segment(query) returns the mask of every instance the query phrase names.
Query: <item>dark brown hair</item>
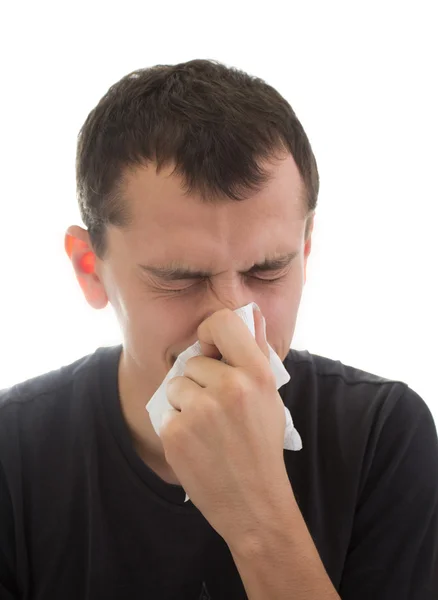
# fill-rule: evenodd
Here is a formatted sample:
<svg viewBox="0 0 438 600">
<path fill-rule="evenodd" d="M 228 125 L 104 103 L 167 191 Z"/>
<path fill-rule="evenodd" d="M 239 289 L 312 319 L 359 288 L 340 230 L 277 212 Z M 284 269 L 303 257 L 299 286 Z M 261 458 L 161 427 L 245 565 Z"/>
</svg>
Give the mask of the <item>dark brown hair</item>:
<svg viewBox="0 0 438 600">
<path fill-rule="evenodd" d="M 127 173 L 152 161 L 156 163 L 158 173 L 164 166 L 175 164 L 174 172 L 182 177 L 186 194 L 197 192 L 205 202 L 218 202 L 227 198 L 238 201 L 259 190 L 268 180 L 268 175 L 259 164 L 265 160 L 269 162 L 287 152 L 292 154 L 303 181 L 303 203 L 307 217 L 315 210 L 319 188 L 319 179 L 316 161 L 306 134 L 289 103 L 272 87 L 261 79 L 215 61 L 199 59 L 175 65 L 160 65 L 131 72 L 111 87 L 88 116 L 79 133 L 76 160 L 77 193 L 81 217 L 88 230 L 94 252 L 102 259 L 106 251 L 105 225 L 128 226 L 130 222 L 129 205 L 124 193 Z"/>
</svg>

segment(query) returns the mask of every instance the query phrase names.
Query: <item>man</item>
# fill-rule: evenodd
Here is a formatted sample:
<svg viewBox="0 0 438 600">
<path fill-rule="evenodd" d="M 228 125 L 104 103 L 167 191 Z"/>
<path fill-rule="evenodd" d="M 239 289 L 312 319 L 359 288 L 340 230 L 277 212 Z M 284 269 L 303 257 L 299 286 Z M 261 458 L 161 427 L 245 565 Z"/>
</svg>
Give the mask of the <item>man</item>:
<svg viewBox="0 0 438 600">
<path fill-rule="evenodd" d="M 96 310 L 112 304 L 123 334 L 122 346 L 102 348 L 70 365 L 4 390 L 0 396 L 0 595 L 2 599 L 130 599 L 261 599 L 425 600 L 438 597 L 438 445 L 435 425 L 425 402 L 403 382 L 385 379 L 324 357 L 290 349 L 306 273 L 318 192 L 318 170 L 307 136 L 289 104 L 264 81 L 212 61 L 198 60 L 136 71 L 112 86 L 87 118 L 78 138 L 77 180 L 80 209 L 86 229 L 74 225 L 67 230 L 65 246 L 86 300 Z M 187 362 L 184 375 L 173 379 L 166 392 L 175 411 L 156 435 L 145 407 L 180 354 L 199 338 L 204 354 Z M 304 443 L 299 453 L 283 450 L 285 404 Z M 292 379 L 277 392 L 269 364 L 267 341 L 282 360 Z M 255 339 L 234 311 L 254 300 L 261 311 L 255 311 Z"/>
</svg>

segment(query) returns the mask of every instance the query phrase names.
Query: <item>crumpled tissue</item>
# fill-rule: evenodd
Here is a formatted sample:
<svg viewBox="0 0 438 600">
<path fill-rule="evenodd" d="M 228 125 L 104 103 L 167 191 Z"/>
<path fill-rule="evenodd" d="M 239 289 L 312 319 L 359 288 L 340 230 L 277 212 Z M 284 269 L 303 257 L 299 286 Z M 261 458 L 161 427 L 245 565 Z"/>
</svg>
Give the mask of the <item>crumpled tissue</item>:
<svg viewBox="0 0 438 600">
<path fill-rule="evenodd" d="M 146 406 L 153 428 L 159 437 L 164 415 L 169 411 L 175 410 L 168 401 L 166 393 L 166 389 L 168 381 L 175 377 L 184 375 L 185 365 L 188 359 L 202 354 L 200 343 L 198 341 L 188 348 L 179 355 L 163 381 Z M 289 409 L 285 405 L 286 427 L 285 425 L 284 449 L 295 451 L 302 450 L 302 441 L 298 432 L 295 428 L 293 422 Z M 270 358 L 270 365 L 275 377 L 277 390 L 290 380 L 290 376 L 279 357 L 268 343 Z M 255 332 L 253 308 L 256 304 L 252 302 L 234 311 L 246 324 L 255 338 Z M 187 493 L 184 501 L 190 500 Z M 223 357 L 221 361 L 226 362 Z"/>
</svg>

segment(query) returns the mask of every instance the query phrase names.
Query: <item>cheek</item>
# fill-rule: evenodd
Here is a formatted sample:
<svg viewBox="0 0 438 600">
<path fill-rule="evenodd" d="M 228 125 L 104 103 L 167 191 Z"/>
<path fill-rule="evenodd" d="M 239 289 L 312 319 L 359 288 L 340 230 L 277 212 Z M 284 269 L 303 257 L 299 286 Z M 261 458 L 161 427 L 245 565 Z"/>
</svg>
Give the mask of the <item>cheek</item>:
<svg viewBox="0 0 438 600">
<path fill-rule="evenodd" d="M 202 320 L 202 302 L 196 302 L 198 310 L 194 311 L 193 295 L 189 294 L 178 297 L 151 297 L 142 286 L 121 281 L 119 286 L 113 286 L 110 301 L 113 305 L 125 340 L 139 359 L 140 363 L 154 361 L 171 360 L 170 351 L 174 356 L 196 341 L 196 328 Z M 301 297 L 302 286 L 295 276 L 280 285 L 266 286 L 254 285 L 252 299 L 260 305 L 267 321 L 268 341 L 278 354 L 288 350 Z"/>
<path fill-rule="evenodd" d="M 171 358 L 169 351 L 176 354 L 185 349 L 181 347 L 188 339 L 192 332 L 189 328 L 190 324 L 187 313 L 187 308 L 184 312 L 176 303 L 171 303 L 161 300 L 155 299 L 148 302 L 134 301 L 130 307 L 130 321 L 128 327 L 130 337 L 137 349 L 138 353 L 153 360 L 162 361 L 164 356 L 166 362 Z"/>
<path fill-rule="evenodd" d="M 267 323 L 267 334 L 269 343 L 280 357 L 284 360 L 290 347 L 293 336 L 302 293 L 302 287 L 289 285 L 277 294 L 273 294 L 268 298 L 264 298 L 265 306 L 265 316 Z M 261 306 L 263 306 L 263 300 L 261 300 Z"/>
</svg>

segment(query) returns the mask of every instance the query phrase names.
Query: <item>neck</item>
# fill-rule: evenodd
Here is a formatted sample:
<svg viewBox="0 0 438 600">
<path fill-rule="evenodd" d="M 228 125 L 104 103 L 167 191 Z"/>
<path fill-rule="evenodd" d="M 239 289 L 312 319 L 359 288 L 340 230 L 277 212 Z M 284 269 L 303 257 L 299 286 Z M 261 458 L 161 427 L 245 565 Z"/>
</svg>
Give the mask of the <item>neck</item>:
<svg viewBox="0 0 438 600">
<path fill-rule="evenodd" d="M 157 463 L 165 463 L 164 450 L 160 439 L 153 428 L 148 412 L 145 407 L 154 392 L 144 381 L 144 372 L 141 372 L 123 347 L 119 363 L 118 374 L 119 394 L 122 412 L 130 433 L 135 449 L 145 462 L 153 460 Z"/>
</svg>

